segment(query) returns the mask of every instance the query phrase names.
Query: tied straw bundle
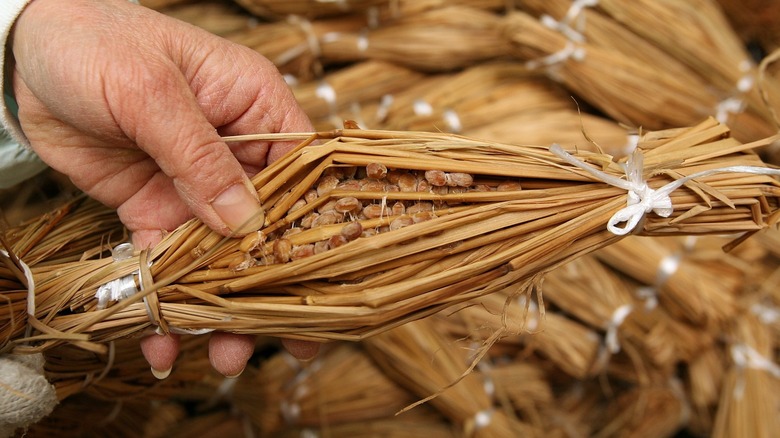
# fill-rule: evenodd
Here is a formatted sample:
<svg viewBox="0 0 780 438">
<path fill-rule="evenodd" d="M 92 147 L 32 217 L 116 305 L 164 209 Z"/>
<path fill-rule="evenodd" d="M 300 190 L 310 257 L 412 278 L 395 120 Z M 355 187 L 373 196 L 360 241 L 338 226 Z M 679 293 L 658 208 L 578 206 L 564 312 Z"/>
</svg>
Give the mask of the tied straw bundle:
<svg viewBox="0 0 780 438">
<path fill-rule="evenodd" d="M 258 16 L 269 19 L 277 19 L 295 15 L 310 18 L 331 17 L 349 14 L 365 14 L 372 25 L 376 25 L 381 21 L 391 20 L 445 6 L 459 5 L 488 10 L 498 10 L 507 7 L 507 0 L 347 0 L 333 1 L 311 0 L 234 0 L 239 4 Z"/>
<path fill-rule="evenodd" d="M 620 165 L 604 154 L 587 152 L 571 155 L 558 148 L 503 145 L 444 134 L 346 129 L 313 136 L 253 179 L 266 214 L 262 228 L 241 239 L 222 238 L 194 219 L 166 236 L 156 247 L 120 257 L 101 258 L 105 245 L 76 261 L 35 263 L 36 259 L 15 256 L 30 236 L 23 230 L 6 238 L 0 273 L 8 311 L 2 314 L 2 351 L 37 352 L 68 342 L 95 351 L 105 351 L 104 342 L 138 333 L 153 325 L 163 332 L 203 333 L 213 330 L 283 336 L 312 340 L 358 340 L 450 306 L 513 285 L 523 291 L 545 272 L 573 258 L 609 244 L 632 230 L 647 235 L 754 232 L 776 223 L 780 187 L 771 175 L 779 172 L 766 166 L 750 150 L 767 142 L 744 144 L 727 137 L 728 129 L 710 119 L 695 127 L 644 135 L 631 162 Z M 41 252 L 52 254 L 46 234 L 36 237 Z M 286 133 L 262 138 L 295 138 Z M 317 137 L 323 144 L 310 144 Z"/>
</svg>

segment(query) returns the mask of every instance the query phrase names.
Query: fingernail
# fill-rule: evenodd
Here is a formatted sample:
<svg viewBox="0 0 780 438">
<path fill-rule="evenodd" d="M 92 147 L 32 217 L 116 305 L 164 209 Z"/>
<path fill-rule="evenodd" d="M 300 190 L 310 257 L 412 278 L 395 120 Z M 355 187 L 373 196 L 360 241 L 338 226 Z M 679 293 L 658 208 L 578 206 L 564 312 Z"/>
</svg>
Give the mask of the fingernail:
<svg viewBox="0 0 780 438">
<path fill-rule="evenodd" d="M 238 183 L 232 186 L 223 191 L 212 203 L 212 206 L 218 215 L 233 232 L 242 233 L 246 233 L 260 229 L 264 223 L 265 217 L 263 209 L 254 193 L 250 192 L 250 189 L 243 184 Z"/>
<path fill-rule="evenodd" d="M 244 371 L 246 368 L 247 367 L 243 367 L 238 373 L 231 375 L 225 375 L 225 378 L 230 379 L 235 379 L 239 377 Z"/>
<path fill-rule="evenodd" d="M 166 370 L 156 370 L 155 368 L 151 367 L 151 371 L 155 378 L 160 379 L 158 380 L 163 380 L 165 379 L 171 374 L 172 368 L 170 368 Z"/>
</svg>

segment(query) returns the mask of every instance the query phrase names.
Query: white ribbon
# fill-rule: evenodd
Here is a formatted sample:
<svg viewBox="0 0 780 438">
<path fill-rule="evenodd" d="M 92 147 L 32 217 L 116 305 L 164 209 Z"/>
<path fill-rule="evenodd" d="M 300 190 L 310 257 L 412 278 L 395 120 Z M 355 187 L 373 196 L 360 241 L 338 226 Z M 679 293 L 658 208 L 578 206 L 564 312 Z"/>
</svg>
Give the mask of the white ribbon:
<svg viewBox="0 0 780 438">
<path fill-rule="evenodd" d="M 598 179 L 610 185 L 626 190 L 628 194 L 627 206 L 615 213 L 609 220 L 606 228 L 615 235 L 625 235 L 631 232 L 646 214 L 651 211 L 662 217 L 668 217 L 674 212 L 670 195 L 674 191 L 686 183 L 695 179 L 719 173 L 743 173 L 780 176 L 780 169 L 776 169 L 751 166 L 730 166 L 702 171 L 692 174 L 669 183 L 657 189 L 650 189 L 643 177 L 643 156 L 640 149 L 636 149 L 623 166 L 627 179 L 618 178 L 590 166 L 563 150 L 559 144 L 553 144 L 550 148 L 551 152 L 565 161 L 587 172 Z M 616 225 L 622 223 L 627 224 L 621 228 Z"/>
</svg>

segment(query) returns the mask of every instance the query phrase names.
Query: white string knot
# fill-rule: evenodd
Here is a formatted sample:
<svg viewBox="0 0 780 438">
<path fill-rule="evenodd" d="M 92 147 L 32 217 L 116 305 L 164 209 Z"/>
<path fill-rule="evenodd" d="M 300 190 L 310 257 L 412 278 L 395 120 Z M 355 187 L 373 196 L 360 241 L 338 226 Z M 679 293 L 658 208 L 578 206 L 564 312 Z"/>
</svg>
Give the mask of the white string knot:
<svg viewBox="0 0 780 438">
<path fill-rule="evenodd" d="M 566 13 L 560 20 L 555 20 L 552 16 L 545 14 L 541 16 L 541 22 L 546 26 L 563 34 L 566 38 L 575 43 L 582 43 L 586 40 L 584 36 L 585 16 L 581 14 L 586 7 L 594 7 L 598 4 L 599 0 L 574 0 Z"/>
<path fill-rule="evenodd" d="M 776 378 L 780 379 L 780 367 L 750 346 L 743 343 L 731 344 L 731 353 L 732 359 L 739 370 L 750 369 L 766 371 Z M 744 379 L 740 376 L 734 388 L 734 396 L 739 399 L 744 395 L 745 385 Z"/>
<path fill-rule="evenodd" d="M 619 352 L 621 348 L 618 338 L 618 329 L 633 310 L 633 308 L 630 304 L 626 304 L 617 308 L 613 313 L 609 322 L 608 323 L 605 338 L 605 343 L 610 353 L 615 354 Z"/>
<path fill-rule="evenodd" d="M 702 171 L 675 180 L 657 189 L 653 189 L 648 186 L 643 176 L 643 156 L 640 149 L 636 149 L 629 157 L 625 164 L 621 164 L 626 175 L 626 180 L 611 175 L 592 167 L 568 153 L 559 144 L 554 144 L 549 148 L 550 152 L 572 165 L 585 171 L 601 181 L 613 186 L 626 190 L 628 194 L 627 206 L 615 213 L 609 220 L 607 224 L 607 229 L 614 234 L 621 236 L 631 232 L 648 212 L 652 212 L 662 217 L 668 217 L 674 212 L 670 194 L 674 191 L 688 182 L 698 178 L 704 177 L 719 173 L 743 173 L 780 176 L 780 169 L 751 166 L 730 166 Z M 624 227 L 617 227 L 620 223 L 625 223 Z"/>
</svg>

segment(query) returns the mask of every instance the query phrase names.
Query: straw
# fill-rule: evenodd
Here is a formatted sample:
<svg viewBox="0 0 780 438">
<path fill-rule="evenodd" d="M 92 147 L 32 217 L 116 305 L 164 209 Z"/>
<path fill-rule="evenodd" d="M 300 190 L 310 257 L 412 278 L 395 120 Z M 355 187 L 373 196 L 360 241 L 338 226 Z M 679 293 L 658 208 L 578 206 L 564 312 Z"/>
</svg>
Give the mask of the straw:
<svg viewBox="0 0 780 438">
<path fill-rule="evenodd" d="M 499 17 L 495 14 L 479 9 L 456 5 L 438 8 L 416 14 L 402 17 L 398 20 L 380 27 L 349 32 L 333 32 L 320 40 L 323 57 L 332 62 L 351 62 L 368 59 L 376 59 L 395 63 L 428 72 L 441 72 L 454 70 L 473 65 L 477 63 L 504 57 L 508 54 L 508 42 L 500 34 L 498 30 Z"/>
<path fill-rule="evenodd" d="M 601 21 L 601 26 L 585 25 L 585 35 L 575 39 L 549 27 L 525 12 L 508 13 L 503 26 L 505 35 L 514 42 L 513 53 L 534 69 L 543 69 L 574 92 L 618 121 L 629 126 L 642 126 L 649 129 L 659 129 L 682 124 L 692 124 L 705 115 L 717 115 L 721 104 L 732 94 L 716 93 L 702 85 L 703 79 L 694 70 L 661 52 L 646 60 L 636 54 L 655 50 L 650 42 L 636 36 L 628 29 Z M 724 117 L 720 120 L 733 122 L 738 131 L 735 135 L 745 142 L 773 134 L 774 130 L 765 116 L 740 110 L 726 112 L 738 114 L 738 121 Z M 737 87 L 737 78 L 728 86 L 729 93 Z M 583 13 L 586 17 L 597 17 L 587 8 Z M 592 32 L 602 32 L 600 38 L 593 37 Z M 659 70 L 658 65 L 672 66 Z M 753 89 L 753 98 L 759 95 Z M 750 68 L 742 74 L 749 75 Z M 761 103 L 754 99 L 757 106 Z"/>
<path fill-rule="evenodd" d="M 410 84 L 422 80 L 422 74 L 406 68 L 379 61 L 366 61 L 337 70 L 321 79 L 297 84 L 292 86 L 295 97 L 308 116 L 312 119 L 315 126 L 324 130 L 342 127 L 344 120 L 351 118 L 344 116 L 349 109 L 359 105 L 363 102 L 377 101 L 386 95 L 392 95 L 402 90 Z"/>
<path fill-rule="evenodd" d="M 235 32 L 245 31 L 258 24 L 257 19 L 248 14 L 233 4 L 217 1 L 200 1 L 195 3 L 178 4 L 162 9 L 162 13 L 177 19 L 194 25 L 216 35 L 225 36 Z"/>
<path fill-rule="evenodd" d="M 2 327 L 7 349 L 34 351 L 77 340 L 85 348 L 102 348 L 84 341 L 103 343 L 138 332 L 154 324 L 180 331 L 222 330 L 319 340 L 361 339 L 460 302 L 506 288 L 510 284 L 529 286 L 536 275 L 620 239 L 605 229 L 610 217 L 626 205 L 626 190 L 608 186 L 542 147 L 503 145 L 444 134 L 349 129 L 319 134 L 321 145 L 299 147 L 254 178 L 266 211 L 265 244 L 251 243 L 256 234 L 244 241 L 220 237 L 195 220 L 167 235 L 157 247 L 126 260 L 96 259 L 100 251 L 81 261 L 41 266 L 28 262 L 35 277 L 35 318 L 28 321 L 36 331 L 31 338 L 18 338 L 25 326 L 22 314 Z M 670 193 L 674 212 L 667 218 L 651 213 L 644 216 L 642 233 L 653 235 L 692 233 L 754 232 L 773 224 L 778 186 L 770 176 L 728 173 L 702 178 Z M 737 164 L 764 166 L 756 155 L 740 152 L 755 146 L 721 139 L 722 131 L 715 122 L 684 130 L 646 150 L 644 169 L 651 187 L 669 183 L 669 177 Z M 385 191 L 385 184 L 364 193 L 354 188 L 326 189 L 308 204 L 302 200 L 310 189 L 335 180 L 338 173 L 378 163 L 424 180 L 424 171 L 437 170 L 448 178 L 469 178 L 471 187 L 434 189 L 429 181 L 423 192 Z M 327 210 L 315 210 L 341 198 L 361 199 L 371 218 L 355 211 L 334 217 L 360 220 L 362 230 L 374 230 L 356 239 L 330 247 L 347 223 L 314 226 L 303 230 L 304 219 Z M 145 283 L 135 294 L 98 311 L 96 289 L 126 276 Z M 281 244 L 312 250 L 315 244 L 328 240 L 330 249 L 289 262 Z M 598 164 L 616 178 L 625 172 L 606 155 L 582 152 L 579 158 Z M 9 304 L 26 297 L 10 278 Z M 432 211 L 400 214 L 391 208 L 397 203 L 406 210 L 426 205 Z M 497 186 L 514 180 L 522 190 L 499 191 Z M 9 242 L 13 250 L 27 237 L 21 233 Z M 44 250 L 49 243 L 44 235 L 38 244 Z M 151 266 L 138 261 L 147 256 Z"/>
<path fill-rule="evenodd" d="M 531 427 L 507 415 L 501 410 L 495 408 L 489 394 L 485 389 L 480 373 L 465 374 L 469 360 L 468 352 L 449 342 L 439 334 L 430 319 L 424 319 L 401 326 L 369 339 L 365 344 L 370 354 L 389 376 L 419 396 L 426 398 L 408 408 L 413 407 L 424 401 L 428 401 L 462 430 L 465 436 L 515 436 L 534 432 Z M 421 368 L 424 363 L 429 366 Z"/>
<path fill-rule="evenodd" d="M 780 426 L 777 416 L 773 414 L 778 402 L 780 375 L 780 368 L 775 361 L 776 338 L 771 335 L 771 331 L 754 316 L 746 315 L 735 321 L 729 348 L 731 362 L 722 387 L 712 437 L 737 436 L 772 437 Z"/>
<path fill-rule="evenodd" d="M 313 362 L 301 363 L 285 352 L 278 353 L 261 366 L 256 372 L 240 378 L 240 383 L 234 387 L 231 397 L 235 408 L 246 414 L 264 435 L 274 435 L 287 428 L 330 428 L 342 424 L 373 421 L 392 418 L 395 413 L 414 400 L 410 394 L 385 376 L 369 358 L 353 344 L 339 344 L 319 355 Z"/>
</svg>

